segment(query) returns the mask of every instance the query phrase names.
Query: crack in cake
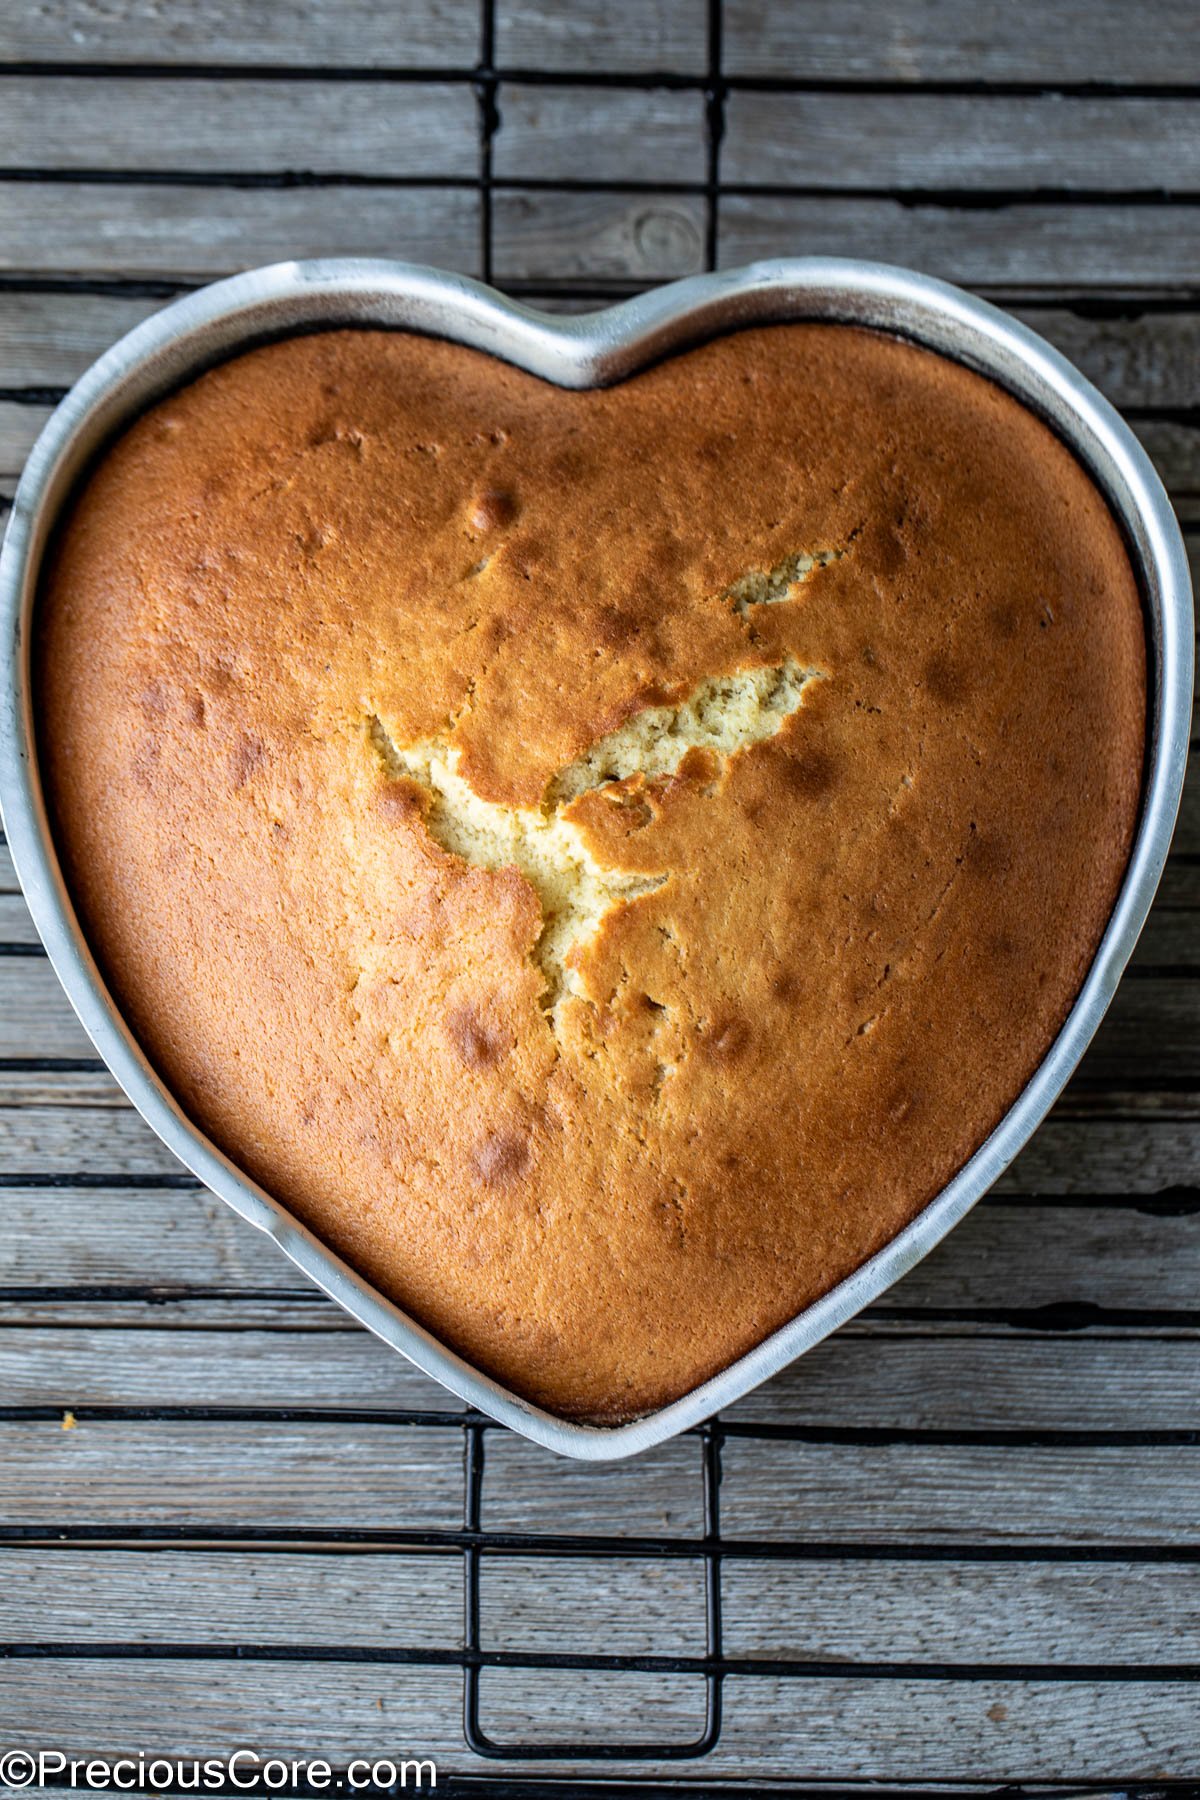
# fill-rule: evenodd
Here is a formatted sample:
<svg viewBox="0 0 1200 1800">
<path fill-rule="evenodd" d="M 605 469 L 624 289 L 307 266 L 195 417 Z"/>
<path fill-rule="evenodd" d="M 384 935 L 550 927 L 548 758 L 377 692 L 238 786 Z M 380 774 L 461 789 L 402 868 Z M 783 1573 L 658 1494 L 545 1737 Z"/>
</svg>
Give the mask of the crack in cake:
<svg viewBox="0 0 1200 1800">
<path fill-rule="evenodd" d="M 538 807 L 507 807 L 480 798 L 458 772 L 459 754 L 445 737 L 402 747 L 395 744 L 378 716 L 369 717 L 370 737 L 390 777 L 412 780 L 425 794 L 424 824 L 435 841 L 467 863 L 494 871 L 515 867 L 538 894 L 544 922 L 531 954 L 546 978 L 543 1007 L 553 1014 L 565 991 L 582 992 L 574 977 L 572 950 L 599 928 L 609 907 L 654 891 L 669 878 L 665 875 L 641 876 L 602 866 L 564 810 L 581 794 L 675 775 L 692 750 L 712 752 L 719 762 L 775 734 L 801 703 L 806 686 L 824 673 L 787 662 L 777 667 L 753 668 L 702 682 L 679 706 L 647 708 L 606 736 L 552 779 Z M 626 794 L 610 796 L 623 805 Z M 785 595 L 764 596 L 764 604 Z"/>
<path fill-rule="evenodd" d="M 611 389 L 566 393 L 475 351 L 398 332 L 331 330 L 248 351 L 153 407 L 100 458 L 61 525 L 40 598 L 38 739 L 57 844 L 83 925 L 117 1001 L 183 1108 L 232 1159 L 443 1340 L 527 1398 L 569 1417 L 614 1423 L 668 1402 L 726 1365 L 866 1261 L 937 1194 L 998 1123 L 1048 1049 L 1084 979 L 1118 890 L 1137 818 L 1146 712 L 1144 631 L 1136 583 L 1116 525 L 1085 470 L 1039 420 L 983 377 L 917 347 L 854 327 L 801 324 L 751 328 L 674 357 Z"/>
</svg>

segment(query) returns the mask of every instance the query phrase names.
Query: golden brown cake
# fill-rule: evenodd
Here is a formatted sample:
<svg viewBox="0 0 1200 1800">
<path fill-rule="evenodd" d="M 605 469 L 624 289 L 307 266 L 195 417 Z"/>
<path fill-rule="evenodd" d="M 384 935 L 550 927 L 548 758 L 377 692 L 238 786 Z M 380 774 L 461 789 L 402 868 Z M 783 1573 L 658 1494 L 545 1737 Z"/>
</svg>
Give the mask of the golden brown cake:
<svg viewBox="0 0 1200 1800">
<path fill-rule="evenodd" d="M 1082 981 L 1114 901 L 1137 817 L 1145 716 L 1145 647 L 1138 592 L 1117 528 L 1089 477 L 1043 424 L 985 379 L 921 349 L 854 328 L 800 323 L 728 335 L 606 391 L 564 393 L 480 353 L 411 335 L 339 330 L 280 342 L 230 361 L 148 412 L 99 462 L 61 533 L 41 606 L 40 739 L 60 848 L 83 922 L 120 1005 L 182 1106 L 234 1160 L 441 1338 L 522 1394 L 568 1416 L 615 1422 L 672 1399 L 736 1358 L 872 1255 L 935 1195 L 995 1126 L 1050 1045 Z"/>
</svg>

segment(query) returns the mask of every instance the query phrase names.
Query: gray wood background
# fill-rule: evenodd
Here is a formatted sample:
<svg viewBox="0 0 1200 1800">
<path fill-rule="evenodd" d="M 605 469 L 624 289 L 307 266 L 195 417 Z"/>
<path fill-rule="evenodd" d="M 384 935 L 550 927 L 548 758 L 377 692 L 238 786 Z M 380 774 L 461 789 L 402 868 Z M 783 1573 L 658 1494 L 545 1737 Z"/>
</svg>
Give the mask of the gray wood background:
<svg viewBox="0 0 1200 1800">
<path fill-rule="evenodd" d="M 575 0 L 11 0 L 0 15 L 0 494 L 61 391 L 113 338 L 190 284 L 297 253 L 397 254 L 469 271 L 554 306 L 588 306 L 663 278 L 776 252 L 845 252 L 914 263 L 994 296 L 1072 355 L 1135 423 L 1200 547 L 1200 29 L 1192 0 L 892 0 Z M 1200 1775 L 1200 784 L 1192 784 L 1157 910 L 1107 1023 L 1065 1099 L 1000 1187 L 937 1253 L 878 1305 L 720 1424 L 724 1732 L 704 1763 L 490 1765 L 522 1794 L 569 1774 L 687 1783 L 1084 1784 L 1152 1790 Z M 489 1771 L 462 1738 L 464 1431 L 455 1405 L 343 1318 L 175 1165 L 121 1099 L 60 996 L 0 850 L 0 1745 L 79 1750 L 436 1756 L 445 1789 Z M 702 1444 L 696 1436 L 609 1471 L 575 1469 L 494 1430 L 486 1434 L 481 1600 L 483 1725 L 498 1739 L 681 1742 L 703 1715 Z"/>
</svg>

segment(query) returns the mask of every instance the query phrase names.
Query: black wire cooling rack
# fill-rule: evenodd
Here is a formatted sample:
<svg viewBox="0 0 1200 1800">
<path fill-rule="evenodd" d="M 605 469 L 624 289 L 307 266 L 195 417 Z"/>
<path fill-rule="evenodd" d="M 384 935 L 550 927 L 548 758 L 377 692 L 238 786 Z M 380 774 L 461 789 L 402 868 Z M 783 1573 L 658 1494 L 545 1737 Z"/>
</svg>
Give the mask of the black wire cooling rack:
<svg viewBox="0 0 1200 1800">
<path fill-rule="evenodd" d="M 464 1732 L 468 1747 L 478 1755 L 498 1760 L 666 1761 L 701 1757 L 715 1748 L 721 1732 L 723 1663 L 721 1631 L 720 1540 L 719 1520 L 720 1434 L 716 1424 L 700 1428 L 703 1495 L 703 1535 L 697 1540 L 639 1547 L 657 1555 L 681 1550 L 704 1561 L 705 1643 L 691 1654 L 636 1656 L 580 1652 L 539 1656 L 484 1651 L 481 1646 L 480 1611 L 482 1564 L 489 1551 L 494 1555 L 507 1547 L 504 1539 L 481 1529 L 487 1426 L 473 1419 L 466 1424 L 466 1490 L 464 1512 Z M 705 1717 L 699 1734 L 687 1739 L 535 1743 L 499 1741 L 488 1733 L 481 1720 L 480 1674 L 486 1666 L 569 1668 L 682 1673 L 701 1675 L 705 1684 Z M 592 1559 L 629 1558 L 632 1549 L 628 1539 L 554 1539 L 553 1553 L 582 1555 Z"/>
</svg>

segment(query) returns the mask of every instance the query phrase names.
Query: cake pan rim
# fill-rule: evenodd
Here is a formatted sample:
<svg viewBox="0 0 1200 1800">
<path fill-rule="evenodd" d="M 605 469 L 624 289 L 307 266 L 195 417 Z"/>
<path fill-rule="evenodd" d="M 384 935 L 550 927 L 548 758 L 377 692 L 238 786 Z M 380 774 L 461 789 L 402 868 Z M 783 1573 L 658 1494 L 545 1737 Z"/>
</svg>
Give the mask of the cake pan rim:
<svg viewBox="0 0 1200 1800">
<path fill-rule="evenodd" d="M 1120 416 L 1064 357 L 1006 314 L 946 283 L 890 265 L 833 258 L 777 259 L 670 284 L 596 313 L 561 318 L 515 302 L 468 278 L 401 262 L 326 260 L 277 264 L 201 288 L 136 326 L 81 377 L 41 431 L 18 487 L 0 561 L 0 803 L 16 869 L 47 953 L 85 1029 L 132 1104 L 187 1168 L 279 1246 L 321 1288 L 377 1335 L 468 1404 L 556 1452 L 584 1460 L 613 1460 L 662 1443 L 742 1398 L 891 1287 L 966 1214 L 1029 1139 L 1082 1057 L 1132 951 L 1161 875 L 1179 803 L 1190 730 L 1193 636 L 1190 580 L 1181 531 L 1149 458 Z M 64 502 L 86 464 L 121 425 L 205 367 L 265 339 L 344 323 L 415 329 L 484 349 L 566 388 L 608 384 L 663 355 L 741 325 L 810 317 L 895 331 L 981 371 L 1049 421 L 1092 474 L 1124 528 L 1147 610 L 1152 711 L 1141 816 L 1125 879 L 1100 946 L 1059 1035 L 995 1130 L 945 1188 L 873 1258 L 737 1361 L 666 1407 L 619 1427 L 578 1424 L 531 1405 L 455 1354 L 336 1256 L 189 1122 L 134 1041 L 95 966 L 58 868 L 37 776 L 30 676 L 31 625 L 42 555 Z"/>
</svg>

